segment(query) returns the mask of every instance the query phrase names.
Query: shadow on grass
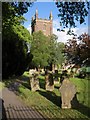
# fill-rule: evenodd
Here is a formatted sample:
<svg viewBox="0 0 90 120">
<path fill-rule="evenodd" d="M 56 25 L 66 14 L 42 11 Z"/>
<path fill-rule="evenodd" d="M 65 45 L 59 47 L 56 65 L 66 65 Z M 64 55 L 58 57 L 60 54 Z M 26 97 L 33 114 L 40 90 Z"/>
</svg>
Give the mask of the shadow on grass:
<svg viewBox="0 0 90 120">
<path fill-rule="evenodd" d="M 27 76 L 23 75 L 17 78 L 20 80 L 23 81 L 29 81 L 30 78 Z"/>
<path fill-rule="evenodd" d="M 40 78 L 39 77 L 39 82 L 40 88 L 45 89 L 45 80 L 44 80 Z"/>
<path fill-rule="evenodd" d="M 61 87 L 59 86 L 54 86 L 54 88 L 59 89 Z"/>
<path fill-rule="evenodd" d="M 6 87 L 8 87 L 15 81 L 13 80 L 6 79 L 4 80 L 3 81 Z"/>
<path fill-rule="evenodd" d="M 4 82 L 6 87 L 14 86 L 13 85 L 17 80 L 19 84 L 20 83 L 24 85 L 26 86 L 26 81 L 28 84 L 29 82 L 29 77 L 28 77 L 24 75 L 23 75 L 19 77 L 16 76 L 9 79 L 6 79 L 2 81 Z M 25 83 L 25 84 L 24 84 L 24 83 Z"/>
<path fill-rule="evenodd" d="M 29 84 L 30 83 L 22 83 L 22 85 L 26 88 L 30 89 L 31 91 L 31 88 Z"/>
<path fill-rule="evenodd" d="M 90 118 L 90 108 L 80 103 L 79 102 L 77 99 L 76 94 L 75 97 L 74 97 L 72 102 L 71 100 L 72 107 L 73 109 L 77 109 L 76 110 Z"/>
<path fill-rule="evenodd" d="M 75 96 L 72 102 L 71 101 L 72 107 L 72 109 L 74 109 L 78 111 L 82 114 L 83 114 L 88 117 L 90 118 L 90 108 L 80 103 L 79 102 L 76 97 L 76 94 Z M 43 92 L 45 91 L 38 91 L 41 95 L 45 97 L 50 101 L 56 105 L 61 108 L 61 103 L 62 105 L 61 98 L 60 96 L 55 96 L 57 95 L 53 92 L 47 91 Z"/>
<path fill-rule="evenodd" d="M 61 97 L 56 95 L 54 92 L 47 91 L 43 92 L 45 91 L 38 91 L 41 95 L 45 97 L 53 103 L 58 106 L 61 107 Z"/>
<path fill-rule="evenodd" d="M 18 78 L 21 82 L 22 85 L 27 88 L 31 90 L 30 83 L 30 78 L 27 76 L 23 75 Z"/>
<path fill-rule="evenodd" d="M 27 88 L 31 90 L 30 84 L 29 77 L 22 75 L 24 76 L 16 77 L 15 79 L 11 79 L 7 80 L 9 79 L 5 80 L 4 81 L 6 87 L 7 87 L 9 91 L 13 91 L 17 96 L 19 92 L 19 86 L 22 85 L 26 88 Z"/>
</svg>

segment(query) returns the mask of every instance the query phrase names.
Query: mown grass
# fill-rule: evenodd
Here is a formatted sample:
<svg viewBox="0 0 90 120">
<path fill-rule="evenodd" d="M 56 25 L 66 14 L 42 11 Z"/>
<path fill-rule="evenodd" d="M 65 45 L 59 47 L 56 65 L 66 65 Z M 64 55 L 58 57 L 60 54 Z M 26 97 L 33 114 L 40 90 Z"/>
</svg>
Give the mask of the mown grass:
<svg viewBox="0 0 90 120">
<path fill-rule="evenodd" d="M 70 78 L 70 79 L 76 86 L 77 91 L 78 95 L 77 93 L 77 98 L 79 101 L 81 103 L 89 107 L 90 107 L 89 100 L 90 102 L 90 93 L 89 95 L 90 91 L 89 87 L 90 85 L 90 80 L 86 79 L 74 78 Z"/>
<path fill-rule="evenodd" d="M 46 91 L 45 88 L 45 79 L 44 75 L 40 75 L 39 78 L 40 86 L 40 90 L 35 92 L 31 91 L 30 85 L 29 82 L 29 73 L 27 72 L 25 72 L 22 76 L 17 79 L 21 81 L 22 81 L 18 89 L 18 94 L 28 106 L 31 106 L 35 108 L 36 109 L 47 118 L 47 117 L 50 118 L 69 118 L 69 120 L 73 118 L 76 120 L 76 118 L 82 119 L 82 118 L 86 119 L 85 118 L 89 119 L 88 108 L 89 108 L 87 100 L 88 95 L 87 95 L 90 91 L 89 89 L 88 91 L 88 84 L 90 84 L 90 81 L 85 79 L 71 78 L 70 79 L 76 86 L 78 94 L 77 93 L 77 98 L 80 103 L 81 107 L 80 105 L 81 108 L 70 109 L 66 110 L 65 109 L 61 109 L 61 98 L 59 90 L 60 84 L 55 84 L 54 89 L 54 91 L 52 92 Z M 89 99 L 90 101 L 90 96 Z"/>
<path fill-rule="evenodd" d="M 1 92 L 4 87 L 6 85 L 1 81 L 0 82 L 0 90 Z"/>
<path fill-rule="evenodd" d="M 18 90 L 19 90 L 20 95 L 24 100 L 26 104 L 34 107 L 35 108 L 46 117 L 51 118 L 88 118 L 88 115 L 86 109 L 88 108 L 83 109 L 83 111 L 82 111 L 79 109 L 73 109 L 65 110 L 61 109 L 61 99 L 59 89 L 60 84 L 55 84 L 55 88 L 53 92 L 46 91 L 45 88 L 45 80 L 44 76 L 40 75 L 39 78 L 40 86 L 40 90 L 36 92 L 32 92 L 29 87 L 30 85 L 29 86 L 28 81 L 25 81 L 26 86 L 22 85 L 20 86 Z M 89 92 L 87 86 L 88 88 L 88 83 L 89 81 L 85 79 L 71 78 L 70 80 L 76 85 L 77 91 L 78 92 L 77 97 L 80 103 L 82 103 L 84 105 L 88 106 L 87 97 L 87 93 Z M 29 75 L 26 71 L 24 74 L 24 76 L 29 77 Z M 26 87 L 27 85 L 28 87 Z"/>
<path fill-rule="evenodd" d="M 28 105 L 35 106 L 46 106 L 53 105 L 53 104 L 50 100 L 52 97 L 53 99 L 52 98 L 53 102 L 57 102 L 55 100 L 58 98 L 56 97 L 57 95 L 59 99 L 60 98 L 60 94 L 58 90 L 59 89 L 56 89 L 52 92 L 46 91 L 45 88 L 45 81 L 44 76 L 39 76 L 40 84 L 40 90 L 36 92 L 31 91 L 30 87 L 29 89 L 30 85 L 28 84 L 28 80 L 26 83 L 26 81 L 20 86 L 18 90 L 19 90 L 20 94 L 20 95 L 25 101 Z M 60 104 L 59 101 L 58 102 L 57 100 L 58 104 Z"/>
</svg>

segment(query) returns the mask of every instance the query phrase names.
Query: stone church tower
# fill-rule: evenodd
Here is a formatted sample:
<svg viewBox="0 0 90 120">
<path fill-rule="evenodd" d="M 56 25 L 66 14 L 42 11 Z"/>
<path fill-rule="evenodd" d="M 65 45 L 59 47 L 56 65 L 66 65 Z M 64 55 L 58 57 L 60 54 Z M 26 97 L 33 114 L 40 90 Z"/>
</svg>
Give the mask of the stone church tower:
<svg viewBox="0 0 90 120">
<path fill-rule="evenodd" d="M 34 32 L 40 31 L 41 30 L 44 34 L 45 35 L 47 36 L 52 34 L 53 32 L 52 23 L 53 15 L 52 17 L 52 12 L 50 12 L 50 14 L 49 19 L 46 19 L 38 18 L 38 11 L 36 8 L 35 17 L 32 17 L 31 26 L 32 30 L 32 34 Z"/>
</svg>

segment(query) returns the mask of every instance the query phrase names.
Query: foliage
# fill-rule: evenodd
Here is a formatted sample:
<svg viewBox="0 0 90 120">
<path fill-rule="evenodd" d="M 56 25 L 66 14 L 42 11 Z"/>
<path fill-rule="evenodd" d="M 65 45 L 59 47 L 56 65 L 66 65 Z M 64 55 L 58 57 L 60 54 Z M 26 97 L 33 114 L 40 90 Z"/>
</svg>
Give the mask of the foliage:
<svg viewBox="0 0 90 120">
<path fill-rule="evenodd" d="M 57 40 L 57 36 L 55 34 L 51 34 L 53 35 L 49 36 L 49 45 L 50 57 L 48 62 L 50 63 L 48 64 L 55 64 L 56 62 L 55 53 L 56 55 L 56 50 Z"/>
<path fill-rule="evenodd" d="M 10 27 L 12 24 L 18 24 L 23 23 L 25 19 L 22 15 L 27 12 L 28 12 L 28 7 L 29 7 L 34 3 L 30 2 L 28 3 L 26 2 L 2 2 L 2 24 L 4 28 Z"/>
<path fill-rule="evenodd" d="M 26 10 L 25 6 L 27 7 L 26 5 L 24 6 L 23 7 L 24 3 L 18 3 L 16 4 L 18 5 L 14 5 L 17 3 L 8 3 L 8 2 L 6 3 L 2 3 L 2 9 L 3 13 L 2 16 L 3 20 L 2 21 L 2 50 L 3 48 L 2 55 L 2 69 L 3 67 L 2 72 L 2 76 L 3 78 L 7 78 L 14 75 L 19 75 L 23 74 L 23 73 L 26 69 L 32 58 L 32 54 L 31 56 L 30 51 L 27 45 L 27 44 L 30 45 L 30 42 L 32 38 L 31 37 L 28 31 L 29 30 L 25 30 L 27 29 L 21 25 L 22 21 L 23 23 L 25 19 L 21 16 L 24 12 L 25 14 L 25 8 Z M 21 6 L 19 9 L 19 5 Z M 21 11 L 19 10 L 20 8 L 21 10 Z"/>
<path fill-rule="evenodd" d="M 2 2 L 2 8 L 5 10 L 1 12 L 3 12 L 3 16 L 11 17 L 14 16 L 12 17 L 16 16 L 20 16 L 23 15 L 23 14 L 28 12 L 28 7 L 29 7 L 34 3 L 32 2 Z M 7 12 L 7 10 L 8 10 L 8 11 Z M 8 14 L 7 15 L 7 13 L 8 13 Z"/>
<path fill-rule="evenodd" d="M 78 74 L 76 74 L 76 77 L 81 78 L 85 78 L 90 79 L 90 67 L 86 67 L 84 64 L 84 66 L 80 68 L 80 70 Z"/>
<path fill-rule="evenodd" d="M 49 62 L 48 60 L 49 65 L 55 64 L 56 65 L 61 65 L 64 61 L 65 60 L 63 52 L 64 48 L 64 43 L 60 42 L 57 42 L 57 36 L 55 34 L 51 34 L 53 35 L 49 36 L 49 47 L 50 55 Z"/>
<path fill-rule="evenodd" d="M 10 4 L 14 9 L 17 14 L 18 12 L 18 15 L 23 15 L 23 14 L 28 12 L 28 7 L 29 7 L 34 3 L 32 2 L 11 2 Z"/>
<path fill-rule="evenodd" d="M 74 62 L 79 63 L 78 59 L 79 61 L 78 56 L 79 58 L 79 52 L 78 48 L 77 50 L 78 46 L 76 38 L 72 38 L 74 39 L 69 39 L 65 46 L 65 54 L 67 57 L 70 63 L 72 62 L 73 63 Z"/>
<path fill-rule="evenodd" d="M 80 2 L 77 0 L 73 2 L 72 1 L 68 2 L 63 1 L 63 2 L 58 1 L 57 3 L 56 1 L 56 5 L 60 13 L 59 12 L 58 17 L 60 17 L 60 25 L 64 27 L 63 28 L 67 27 L 71 29 L 72 27 L 76 27 L 76 22 L 78 21 L 80 24 L 85 23 L 85 19 L 88 14 L 88 12 L 90 8 L 90 2 L 85 2 L 82 0 L 82 2 Z M 69 30 L 68 34 L 69 34 L 74 31 Z"/>
<path fill-rule="evenodd" d="M 60 64 L 64 61 L 64 57 L 63 52 L 62 54 L 64 48 L 64 44 L 62 43 L 57 43 L 57 36 L 53 34 L 54 35 L 48 36 L 42 35 L 44 34 L 40 31 L 35 33 L 34 32 L 32 41 L 31 46 L 31 52 L 33 55 L 33 62 L 32 64 L 37 67 L 40 66 L 40 67 L 44 67 L 49 66 L 50 68 L 52 64 L 58 64 L 56 65 Z"/>
<path fill-rule="evenodd" d="M 63 54 L 65 46 L 64 43 L 60 42 L 58 42 L 56 48 L 56 56 L 55 54 L 56 59 L 56 63 L 58 66 L 58 64 L 62 65 L 63 62 L 64 64 L 65 59 L 64 52 Z"/>
<path fill-rule="evenodd" d="M 90 35 L 85 33 L 79 36 L 80 44 L 79 43 L 80 54 L 81 60 L 85 62 L 84 60 L 86 60 L 88 66 L 89 64 L 90 66 L 90 53 L 89 55 L 90 49 Z"/>
<path fill-rule="evenodd" d="M 21 75 L 27 67 L 30 62 L 32 57 L 29 51 L 29 54 L 28 52 L 28 48 L 26 42 L 27 44 L 27 40 L 30 45 L 30 42 L 29 42 L 31 38 L 30 37 L 28 30 L 27 32 L 26 29 L 22 26 L 16 26 L 18 25 L 14 26 L 15 27 L 11 28 L 8 30 L 3 31 L 3 35 L 2 48 L 3 49 L 2 56 L 2 60 L 3 62 L 2 67 L 3 77 L 6 77 L 11 76 L 15 74 L 16 75 Z M 23 34 L 27 35 L 26 37 L 24 36 L 25 35 Z M 24 32 L 24 34 L 22 33 Z M 7 39 L 6 37 L 7 35 Z"/>
<path fill-rule="evenodd" d="M 33 60 L 32 61 L 35 67 L 39 67 L 37 66 L 43 67 L 48 65 L 49 54 L 48 43 L 48 37 L 47 37 L 40 31 L 38 32 L 34 32 L 33 34 L 33 38 L 31 44 L 31 52 L 33 56 Z"/>
<path fill-rule="evenodd" d="M 90 63 L 89 61 L 90 59 L 90 53 L 89 55 L 90 47 L 90 36 L 89 35 L 85 33 L 86 34 L 82 34 L 82 35 L 78 37 L 78 41 L 77 40 L 75 37 L 73 39 L 69 39 L 67 43 L 66 42 L 65 51 L 65 55 L 67 56 L 70 63 L 83 64 L 86 62 L 88 63 L 86 63 L 89 67 Z M 79 41 L 79 44 L 78 42 Z"/>
</svg>

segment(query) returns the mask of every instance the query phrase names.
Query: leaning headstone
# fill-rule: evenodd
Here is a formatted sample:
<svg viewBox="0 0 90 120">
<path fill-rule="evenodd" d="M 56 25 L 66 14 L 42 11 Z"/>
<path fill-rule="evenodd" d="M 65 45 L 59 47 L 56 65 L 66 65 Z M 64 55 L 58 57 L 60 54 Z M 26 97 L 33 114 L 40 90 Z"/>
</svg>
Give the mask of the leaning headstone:
<svg viewBox="0 0 90 120">
<path fill-rule="evenodd" d="M 71 108 L 71 102 L 73 99 L 76 93 L 76 88 L 74 84 L 67 78 L 65 79 L 64 79 L 62 83 L 60 88 L 59 89 L 61 93 L 62 107 L 63 109 L 67 108 Z"/>
<path fill-rule="evenodd" d="M 38 73 L 33 73 L 30 78 L 30 80 L 31 90 L 34 91 L 40 90 L 39 83 Z"/>
<path fill-rule="evenodd" d="M 53 74 L 51 73 L 47 73 L 45 76 L 45 87 L 47 91 L 53 91 L 54 89 L 54 85 Z"/>
</svg>

